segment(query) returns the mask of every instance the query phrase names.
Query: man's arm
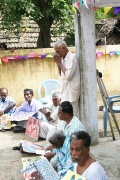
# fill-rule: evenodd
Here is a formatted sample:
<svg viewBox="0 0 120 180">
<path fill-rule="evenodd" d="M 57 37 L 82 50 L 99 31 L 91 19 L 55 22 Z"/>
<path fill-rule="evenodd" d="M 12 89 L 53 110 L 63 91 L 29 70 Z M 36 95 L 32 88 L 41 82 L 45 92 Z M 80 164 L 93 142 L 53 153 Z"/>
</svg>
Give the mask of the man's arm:
<svg viewBox="0 0 120 180">
<path fill-rule="evenodd" d="M 50 117 L 51 113 L 50 112 L 46 112 L 48 111 L 44 108 L 43 108 L 39 110 L 42 114 L 43 113 L 48 121 L 51 121 L 53 119 Z"/>
<path fill-rule="evenodd" d="M 58 107 L 57 109 L 53 111 L 50 115 L 51 120 L 52 122 L 56 122 L 58 119 Z"/>
<path fill-rule="evenodd" d="M 57 65 L 59 74 L 61 77 L 61 69 L 58 64 Z"/>
<path fill-rule="evenodd" d="M 15 113 L 20 113 L 21 111 L 26 112 L 26 102 L 23 103 L 23 104 L 16 109 Z"/>
<path fill-rule="evenodd" d="M 66 70 L 61 61 L 61 57 L 57 55 L 55 55 L 54 58 L 53 58 L 56 63 L 57 63 L 58 67 L 59 74 L 61 75 L 61 70 L 65 75 L 65 72 Z"/>
<path fill-rule="evenodd" d="M 13 108 L 16 104 L 15 102 L 11 102 L 13 103 L 9 103 L 11 104 L 3 110 L 3 114 L 4 113 L 9 110 Z"/>
<path fill-rule="evenodd" d="M 68 170 L 72 170 L 73 171 L 74 164 L 73 163 L 71 159 L 71 158 L 70 154 L 64 162 L 64 165 L 63 163 L 61 167 L 61 163 L 60 165 L 58 164 L 57 163 L 58 174 L 60 177 L 64 177 Z"/>
</svg>

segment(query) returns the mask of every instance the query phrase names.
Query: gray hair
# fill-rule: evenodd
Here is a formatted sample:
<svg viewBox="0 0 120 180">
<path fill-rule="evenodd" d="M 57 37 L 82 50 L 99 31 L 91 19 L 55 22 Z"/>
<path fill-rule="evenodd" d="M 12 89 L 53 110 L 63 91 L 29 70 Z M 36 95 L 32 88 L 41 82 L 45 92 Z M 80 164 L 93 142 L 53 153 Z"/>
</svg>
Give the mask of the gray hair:
<svg viewBox="0 0 120 180">
<path fill-rule="evenodd" d="M 48 132 L 47 139 L 47 141 L 52 141 L 53 142 L 57 140 L 59 139 L 57 138 L 64 138 L 65 136 L 62 130 L 55 128 L 52 129 L 52 130 Z"/>
<path fill-rule="evenodd" d="M 60 99 L 60 93 L 56 91 L 57 92 L 53 92 L 52 97 L 53 98 L 57 97 L 55 98 Z"/>
<path fill-rule="evenodd" d="M 60 39 L 55 42 L 53 47 L 58 46 L 64 45 L 66 48 L 68 47 L 66 42 Z"/>
</svg>

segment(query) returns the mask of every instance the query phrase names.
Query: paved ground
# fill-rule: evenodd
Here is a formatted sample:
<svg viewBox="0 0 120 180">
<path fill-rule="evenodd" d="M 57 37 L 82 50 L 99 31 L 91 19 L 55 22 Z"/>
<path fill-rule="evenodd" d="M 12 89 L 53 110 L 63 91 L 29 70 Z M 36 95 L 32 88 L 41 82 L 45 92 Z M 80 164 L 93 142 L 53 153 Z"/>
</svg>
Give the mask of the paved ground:
<svg viewBox="0 0 120 180">
<path fill-rule="evenodd" d="M 0 180 L 23 180 L 23 178 L 21 172 L 22 167 L 21 158 L 24 157 L 28 156 L 28 154 L 22 154 L 18 151 L 16 151 L 12 150 L 13 147 L 19 145 L 20 139 L 26 138 L 29 139 L 23 133 L 15 134 L 11 131 L 7 131 L 3 132 L 0 132 L 0 176 Z M 116 134 L 117 138 L 116 137 L 116 141 L 113 141 L 111 137 L 105 138 L 100 138 L 99 140 L 99 144 L 91 147 L 91 152 L 94 156 L 102 165 L 106 171 L 107 175 L 108 173 L 109 180 L 120 180 L 120 139 L 118 135 L 119 134 Z M 42 145 L 44 142 L 45 141 L 41 141 Z"/>
</svg>

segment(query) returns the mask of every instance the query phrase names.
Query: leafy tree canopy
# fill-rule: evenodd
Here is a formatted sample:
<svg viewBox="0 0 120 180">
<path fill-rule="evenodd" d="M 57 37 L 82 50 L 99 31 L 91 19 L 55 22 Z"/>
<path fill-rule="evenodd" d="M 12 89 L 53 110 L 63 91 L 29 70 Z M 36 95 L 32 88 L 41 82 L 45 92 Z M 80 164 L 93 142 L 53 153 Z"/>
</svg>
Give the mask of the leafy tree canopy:
<svg viewBox="0 0 120 180">
<path fill-rule="evenodd" d="M 73 20 L 72 1 L 73 0 L 0 0 L 0 5 L 1 23 L 0 30 L 4 31 L 6 37 L 9 37 L 10 33 L 13 32 L 17 35 L 18 35 L 18 33 L 22 31 L 22 30 L 21 26 L 23 17 L 27 17 L 32 20 L 33 20 L 37 23 L 40 28 L 40 31 L 37 43 L 37 46 L 41 48 L 42 47 L 50 47 L 51 35 L 55 36 L 59 36 L 63 33 L 67 35 L 68 35 L 68 40 L 70 36 L 73 42 L 74 41 Z M 95 10 L 95 16 L 96 20 L 101 19 L 112 17 L 114 17 L 113 7 L 107 14 L 104 13 L 103 8 L 99 8 L 96 12 Z M 116 15 L 120 17 L 120 13 L 117 14 L 119 15 Z"/>
<path fill-rule="evenodd" d="M 72 1 L 70 0 L 0 0 L 0 4 L 1 22 L 1 30 L 5 30 L 7 36 L 11 32 L 13 32 L 17 34 L 22 31 L 21 26 L 21 22 L 23 18 L 24 17 L 28 17 L 33 20 L 38 24 L 40 28 L 40 32 L 38 40 L 38 47 L 49 47 L 50 45 L 50 34 L 57 35 L 61 34 L 62 32 L 66 33 L 73 29 L 73 20 Z M 52 25 L 53 26 L 52 30 L 50 30 Z"/>
</svg>

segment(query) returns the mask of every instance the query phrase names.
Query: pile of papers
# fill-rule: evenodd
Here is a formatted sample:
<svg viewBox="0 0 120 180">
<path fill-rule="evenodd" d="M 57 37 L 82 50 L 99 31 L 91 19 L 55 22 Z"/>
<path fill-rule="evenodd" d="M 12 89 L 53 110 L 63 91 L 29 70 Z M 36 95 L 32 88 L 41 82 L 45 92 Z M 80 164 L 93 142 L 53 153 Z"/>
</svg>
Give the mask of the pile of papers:
<svg viewBox="0 0 120 180">
<path fill-rule="evenodd" d="M 52 152 L 50 151 L 45 151 L 43 146 L 38 143 L 33 143 L 25 140 L 21 140 L 20 142 L 22 147 L 22 151 L 25 152 L 34 154 L 45 155 L 47 153 Z"/>
</svg>

